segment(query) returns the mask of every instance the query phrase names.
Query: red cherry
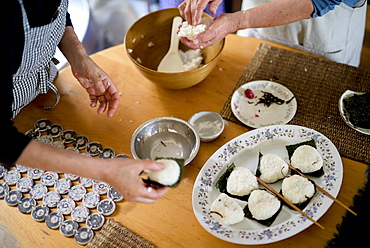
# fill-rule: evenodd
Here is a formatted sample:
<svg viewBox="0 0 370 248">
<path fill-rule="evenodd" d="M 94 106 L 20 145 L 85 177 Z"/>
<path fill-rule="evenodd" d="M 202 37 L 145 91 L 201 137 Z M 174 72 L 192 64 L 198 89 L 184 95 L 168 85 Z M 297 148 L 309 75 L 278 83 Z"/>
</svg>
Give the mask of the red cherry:
<svg viewBox="0 0 370 248">
<path fill-rule="evenodd" d="M 244 93 L 245 94 L 245 98 L 246 97 L 249 99 L 253 99 L 254 97 L 254 95 L 251 89 L 246 89 Z"/>
</svg>

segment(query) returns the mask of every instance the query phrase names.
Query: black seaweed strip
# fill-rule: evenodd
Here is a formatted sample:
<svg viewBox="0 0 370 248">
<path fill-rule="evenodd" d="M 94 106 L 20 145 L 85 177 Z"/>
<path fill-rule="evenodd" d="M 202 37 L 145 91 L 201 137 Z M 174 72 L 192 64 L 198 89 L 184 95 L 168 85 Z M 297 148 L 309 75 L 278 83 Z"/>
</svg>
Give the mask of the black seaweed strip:
<svg viewBox="0 0 370 248">
<path fill-rule="evenodd" d="M 261 224 L 269 227 L 269 226 L 273 225 L 272 224 L 275 220 L 281 211 L 283 205 L 279 198 L 280 203 L 280 207 L 276 213 L 271 217 L 269 219 L 263 220 L 258 220 L 254 218 L 253 217 L 249 209 L 248 204 L 247 204 L 243 210 L 246 218 L 256 221 Z"/>
<path fill-rule="evenodd" d="M 226 191 L 225 193 L 229 196 L 233 198 L 234 198 L 244 201 L 248 201 L 250 194 L 248 195 L 241 196 L 230 194 L 230 193 Z"/>
<path fill-rule="evenodd" d="M 159 183 L 155 181 L 153 181 L 149 179 L 142 179 L 143 182 L 147 184 L 154 185 L 162 187 L 167 187 L 169 186 L 165 185 Z"/>
<path fill-rule="evenodd" d="M 291 170 L 291 175 L 297 174 L 298 175 L 300 174 L 294 170 L 300 171 L 303 174 L 307 176 L 318 177 L 319 177 L 323 176 L 325 172 L 324 171 L 323 167 L 322 166 L 319 170 L 312 172 L 308 173 L 304 173 L 299 170 L 300 169 Z"/>
<path fill-rule="evenodd" d="M 259 178 L 261 175 L 260 168 L 259 170 L 260 166 L 260 162 L 261 158 L 263 155 L 259 150 L 259 155 L 258 164 L 256 172 L 256 176 Z"/>
<path fill-rule="evenodd" d="M 227 193 L 226 187 L 227 183 L 227 180 L 231 173 L 234 169 L 236 164 L 232 163 L 220 177 L 218 181 L 216 182 L 215 187 L 222 193 Z"/>
</svg>

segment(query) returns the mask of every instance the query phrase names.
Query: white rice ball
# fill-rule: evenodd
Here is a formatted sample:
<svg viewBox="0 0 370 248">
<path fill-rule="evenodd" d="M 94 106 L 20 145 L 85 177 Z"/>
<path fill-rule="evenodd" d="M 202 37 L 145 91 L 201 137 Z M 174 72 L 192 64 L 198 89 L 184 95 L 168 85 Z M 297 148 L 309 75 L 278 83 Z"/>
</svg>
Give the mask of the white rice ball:
<svg viewBox="0 0 370 248">
<path fill-rule="evenodd" d="M 280 209 L 281 203 L 278 198 L 274 195 L 265 190 L 253 190 L 248 200 L 248 207 L 253 217 L 254 218 L 258 220 L 265 220 L 270 218 Z"/>
<path fill-rule="evenodd" d="M 232 225 L 241 222 L 244 218 L 244 213 L 242 207 L 232 198 L 223 193 L 221 193 L 217 199 L 213 202 L 211 206 L 210 213 L 212 216 L 216 221 L 226 225 Z"/>
<path fill-rule="evenodd" d="M 202 64 L 203 58 L 202 54 L 201 49 L 194 49 L 196 50 L 191 49 L 185 52 L 184 52 L 181 50 L 179 50 L 179 53 L 183 62 L 183 65 L 184 71 L 189 71 L 197 68 Z"/>
<path fill-rule="evenodd" d="M 323 165 L 323 160 L 321 156 L 318 151 L 314 147 L 307 145 L 302 145 L 297 148 L 294 152 L 291 158 L 291 165 L 296 168 L 300 170 L 303 173 L 307 173 L 314 172 L 320 170 Z"/>
<path fill-rule="evenodd" d="M 313 183 L 308 180 L 308 179 L 298 175 L 294 175 L 284 179 L 282 183 L 282 192 L 283 196 L 293 204 L 297 204 L 305 202 L 307 199 L 312 198 L 315 192 L 315 187 Z"/>
<path fill-rule="evenodd" d="M 279 156 L 274 154 L 266 154 L 261 157 L 260 162 L 259 170 L 261 174 L 260 179 L 267 183 L 273 183 L 283 178 L 288 175 L 289 171 L 289 167 L 287 163 Z"/>
<path fill-rule="evenodd" d="M 164 168 L 162 170 L 156 171 L 149 171 L 148 174 L 150 180 L 157 182 L 163 185 L 169 186 L 173 185 L 179 180 L 180 174 L 181 173 L 179 164 L 174 160 L 168 159 L 158 159 L 160 160 L 156 160 L 156 162 L 164 164 Z"/>
<path fill-rule="evenodd" d="M 240 196 L 249 195 L 253 190 L 258 189 L 258 182 L 256 176 L 252 174 L 252 173 L 249 169 L 242 167 L 235 167 L 233 171 L 230 174 L 227 181 L 227 188 L 226 186 L 227 192 L 228 192 L 233 195 Z"/>
<path fill-rule="evenodd" d="M 193 40 L 195 36 L 199 34 L 200 33 L 204 32 L 209 25 L 212 21 L 213 20 L 207 17 L 203 17 L 199 25 L 195 26 L 189 25 L 187 21 L 183 22 L 180 28 L 178 33 L 178 37 L 184 37 L 190 40 Z"/>
</svg>

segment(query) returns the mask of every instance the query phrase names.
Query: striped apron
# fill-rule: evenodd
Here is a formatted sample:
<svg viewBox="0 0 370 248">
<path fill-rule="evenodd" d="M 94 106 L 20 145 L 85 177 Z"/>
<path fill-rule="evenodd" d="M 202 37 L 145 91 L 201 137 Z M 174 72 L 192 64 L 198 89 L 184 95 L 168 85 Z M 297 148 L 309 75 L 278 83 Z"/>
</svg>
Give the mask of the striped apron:
<svg viewBox="0 0 370 248">
<path fill-rule="evenodd" d="M 23 4 L 23 0 L 18 0 L 21 6 L 23 20 L 24 34 L 24 46 L 21 63 L 17 71 L 13 76 L 13 95 L 14 99 L 12 104 L 13 118 L 21 111 L 21 109 L 35 99 L 38 95 L 47 93 L 50 88 L 56 93 L 56 101 L 52 106 L 44 107 L 44 109 L 52 109 L 59 101 L 60 96 L 54 84 L 52 83 L 58 73 L 57 69 L 52 61 L 57 47 L 65 31 L 66 18 L 66 14 L 68 7 L 68 0 L 62 0 L 55 13 L 50 23 L 46 25 L 37 27 L 30 27 L 25 9 Z"/>
</svg>

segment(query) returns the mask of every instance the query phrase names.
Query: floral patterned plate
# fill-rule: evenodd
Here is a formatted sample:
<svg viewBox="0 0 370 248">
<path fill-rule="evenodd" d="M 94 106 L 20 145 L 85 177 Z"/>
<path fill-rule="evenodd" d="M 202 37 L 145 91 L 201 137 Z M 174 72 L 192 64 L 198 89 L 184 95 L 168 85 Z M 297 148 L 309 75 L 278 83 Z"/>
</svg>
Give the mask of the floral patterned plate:
<svg viewBox="0 0 370 248">
<path fill-rule="evenodd" d="M 284 206 L 276 219 L 269 228 L 245 217 L 242 222 L 228 226 L 215 221 L 209 213 L 210 206 L 220 193 L 215 187 L 216 182 L 230 164 L 234 162 L 236 166 L 246 167 L 255 173 L 258 161 L 258 155 L 260 151 L 262 154 L 271 153 L 276 154 L 282 157 L 285 161 L 289 161 L 287 152 L 285 146 L 298 143 L 312 139 L 316 142 L 316 146 L 324 161 L 324 175 L 318 178 L 310 177 L 318 185 L 335 197 L 339 192 L 342 183 L 343 169 L 341 158 L 336 148 L 329 139 L 317 131 L 304 127 L 292 125 L 274 125 L 253 130 L 245 133 L 227 143 L 217 150 L 209 159 L 202 168 L 198 175 L 194 185 L 192 197 L 193 209 L 195 215 L 201 226 L 213 235 L 221 239 L 234 243 L 251 245 L 273 243 L 290 237 L 302 231 L 314 223 L 307 219 L 297 212 Z M 329 208 L 333 201 L 319 191 L 317 192 L 303 211 L 315 220 L 318 220 Z M 269 185 L 279 192 L 281 186 L 281 181 Z M 246 202 L 238 200 L 236 201 L 244 208 Z"/>
<path fill-rule="evenodd" d="M 235 91 L 231 100 L 231 109 L 236 118 L 244 124 L 253 128 L 258 128 L 271 125 L 276 125 L 287 124 L 295 115 L 297 108 L 297 102 L 292 92 L 284 86 L 276 82 L 260 80 L 262 81 L 253 81 L 245 84 Z M 280 105 L 273 103 L 268 107 L 261 103 L 257 104 L 265 91 L 285 101 Z M 245 92 L 248 89 L 252 91 L 254 95 L 253 98 L 246 97 Z"/>
</svg>

